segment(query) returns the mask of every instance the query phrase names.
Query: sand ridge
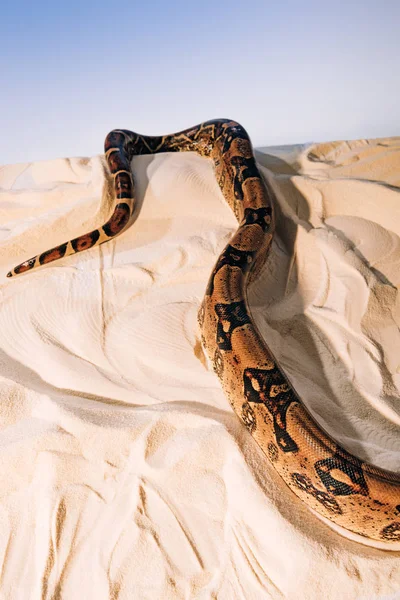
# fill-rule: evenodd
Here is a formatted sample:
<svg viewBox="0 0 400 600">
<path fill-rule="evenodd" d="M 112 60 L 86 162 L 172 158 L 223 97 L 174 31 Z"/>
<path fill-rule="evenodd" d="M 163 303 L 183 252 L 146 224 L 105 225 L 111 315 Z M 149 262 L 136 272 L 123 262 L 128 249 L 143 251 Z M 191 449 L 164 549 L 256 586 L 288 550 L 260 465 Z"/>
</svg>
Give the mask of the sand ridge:
<svg viewBox="0 0 400 600">
<path fill-rule="evenodd" d="M 0 555 L 2 562 L 0 597 L 27 598 L 85 598 L 175 598 L 370 599 L 400 597 L 399 554 L 361 546 L 338 535 L 320 521 L 290 493 L 231 410 L 201 349 L 196 313 L 214 262 L 236 228 L 236 221 L 222 197 L 209 162 L 196 155 L 166 155 L 133 158 L 138 206 L 130 229 L 112 242 L 8 282 L 6 272 L 17 262 L 104 223 L 111 207 L 110 182 L 103 156 L 4 166 L 0 170 L 1 297 L 0 310 L 0 422 L 1 466 Z M 400 471 L 400 329 L 399 278 L 400 268 L 400 138 L 260 148 L 256 153 L 260 168 L 277 194 L 277 230 L 270 258 L 249 296 L 255 321 L 305 402 L 321 424 L 348 449 L 382 467 Z"/>
</svg>

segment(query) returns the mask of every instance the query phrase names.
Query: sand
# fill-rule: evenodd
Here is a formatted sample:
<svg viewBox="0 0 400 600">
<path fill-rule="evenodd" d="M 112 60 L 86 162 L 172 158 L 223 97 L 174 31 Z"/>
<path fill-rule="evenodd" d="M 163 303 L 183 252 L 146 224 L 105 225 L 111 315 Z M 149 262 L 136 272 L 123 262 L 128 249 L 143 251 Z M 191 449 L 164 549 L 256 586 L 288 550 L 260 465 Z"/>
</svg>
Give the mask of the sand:
<svg viewBox="0 0 400 600">
<path fill-rule="evenodd" d="M 110 182 L 103 155 L 5 166 L 0 171 L 1 300 L 0 305 L 0 599 L 170 600 L 181 599 L 393 600 L 400 597 L 400 553 L 368 547 L 343 537 L 319 520 L 288 490 L 231 409 L 201 348 L 196 315 L 212 266 L 237 225 L 216 184 L 210 162 L 193 154 L 136 157 L 131 164 L 137 184 L 138 209 L 131 227 L 116 240 L 10 281 L 5 273 L 17 263 L 104 223 L 111 208 Z M 316 419 L 351 452 L 380 466 L 400 472 L 400 138 L 258 148 L 256 160 L 277 194 L 277 230 L 268 264 L 249 294 L 254 317 L 266 340 Z"/>
</svg>

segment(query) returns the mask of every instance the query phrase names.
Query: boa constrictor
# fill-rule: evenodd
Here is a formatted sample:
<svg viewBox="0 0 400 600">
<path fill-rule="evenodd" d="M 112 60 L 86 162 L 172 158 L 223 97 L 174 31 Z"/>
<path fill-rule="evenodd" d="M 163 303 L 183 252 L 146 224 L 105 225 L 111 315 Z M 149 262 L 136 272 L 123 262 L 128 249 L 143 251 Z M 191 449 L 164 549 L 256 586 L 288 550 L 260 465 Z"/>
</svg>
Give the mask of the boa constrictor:
<svg viewBox="0 0 400 600">
<path fill-rule="evenodd" d="M 233 120 L 221 119 L 206 122 L 178 133 L 159 137 L 144 136 L 127 130 L 112 130 L 105 139 L 105 155 L 113 180 L 115 199 L 114 212 L 103 226 L 60 245 L 20 264 L 8 273 L 9 277 L 24 273 L 36 267 L 107 242 L 126 228 L 135 205 L 131 161 L 134 155 L 181 151 L 194 151 L 213 160 L 215 175 L 224 196 L 239 222 L 239 227 L 230 242 L 220 255 L 211 275 L 199 313 L 202 341 L 231 405 L 284 481 L 295 494 L 328 522 L 362 537 L 359 541 L 375 541 L 389 549 L 398 549 L 400 540 L 400 475 L 376 467 L 361 460 L 348 452 L 327 435 L 309 413 L 260 335 L 252 319 L 247 300 L 247 285 L 258 273 L 266 260 L 274 229 L 274 216 L 271 191 L 261 177 L 256 164 L 250 139 L 242 126 Z"/>
</svg>

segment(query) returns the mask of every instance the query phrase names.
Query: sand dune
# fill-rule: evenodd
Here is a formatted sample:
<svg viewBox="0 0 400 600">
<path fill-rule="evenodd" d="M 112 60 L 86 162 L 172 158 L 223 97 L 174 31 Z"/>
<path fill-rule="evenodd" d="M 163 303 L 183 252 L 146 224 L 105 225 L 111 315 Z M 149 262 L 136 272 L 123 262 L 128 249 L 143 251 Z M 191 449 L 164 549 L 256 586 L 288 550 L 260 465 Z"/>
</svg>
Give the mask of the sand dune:
<svg viewBox="0 0 400 600">
<path fill-rule="evenodd" d="M 191 154 L 136 157 L 131 164 L 137 184 L 138 209 L 131 227 L 116 240 L 10 281 L 5 273 L 21 261 L 102 224 L 111 208 L 110 183 L 103 156 L 11 165 L 0 168 L 1 301 L 0 306 L 0 491 L 0 555 L 1 559 L 0 598 L 24 599 L 206 599 L 371 600 L 400 598 L 399 553 L 368 547 L 346 539 L 321 522 L 287 489 L 230 408 L 201 348 L 196 315 L 213 264 L 237 226 L 213 176 L 211 162 Z M 315 418 L 350 451 L 380 466 L 400 472 L 400 138 L 260 148 L 256 155 L 262 172 L 277 194 L 277 230 L 269 261 L 250 293 L 251 310 L 263 335 Z"/>
</svg>

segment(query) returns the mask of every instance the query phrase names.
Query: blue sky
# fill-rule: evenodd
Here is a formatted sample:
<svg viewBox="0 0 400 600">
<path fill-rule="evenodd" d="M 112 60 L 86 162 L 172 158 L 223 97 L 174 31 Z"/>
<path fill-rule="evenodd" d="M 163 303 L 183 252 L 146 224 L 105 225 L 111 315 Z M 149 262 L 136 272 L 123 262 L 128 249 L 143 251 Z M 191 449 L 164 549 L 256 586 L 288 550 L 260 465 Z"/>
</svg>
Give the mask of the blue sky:
<svg viewBox="0 0 400 600">
<path fill-rule="evenodd" d="M 0 96 L 1 131 L 0 164 L 72 156 L 84 156 L 102 153 L 104 137 L 110 129 L 121 127 L 153 135 L 173 132 L 214 117 L 229 117 L 243 123 L 255 146 L 400 135 L 400 37 L 397 30 L 400 20 L 400 4 L 397 0 L 333 2 L 289 0 L 212 0 L 136 0 L 126 3 L 70 1 L 65 3 L 17 0 L 3 8 L 0 44 L 0 68 L 2 88 Z"/>
</svg>

